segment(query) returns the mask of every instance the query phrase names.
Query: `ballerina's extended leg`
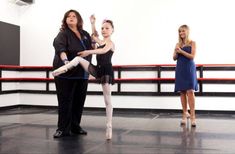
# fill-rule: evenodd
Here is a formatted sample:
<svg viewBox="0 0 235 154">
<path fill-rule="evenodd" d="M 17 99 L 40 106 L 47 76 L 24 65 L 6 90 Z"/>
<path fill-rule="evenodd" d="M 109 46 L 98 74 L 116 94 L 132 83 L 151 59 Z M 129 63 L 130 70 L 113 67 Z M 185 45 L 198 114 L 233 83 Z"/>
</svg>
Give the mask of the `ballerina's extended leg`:
<svg viewBox="0 0 235 154">
<path fill-rule="evenodd" d="M 53 71 L 52 75 L 55 76 L 57 76 L 61 74 L 65 73 L 69 70 L 75 67 L 79 64 L 79 61 L 80 57 L 75 57 L 73 60 L 66 64 Z"/>
</svg>

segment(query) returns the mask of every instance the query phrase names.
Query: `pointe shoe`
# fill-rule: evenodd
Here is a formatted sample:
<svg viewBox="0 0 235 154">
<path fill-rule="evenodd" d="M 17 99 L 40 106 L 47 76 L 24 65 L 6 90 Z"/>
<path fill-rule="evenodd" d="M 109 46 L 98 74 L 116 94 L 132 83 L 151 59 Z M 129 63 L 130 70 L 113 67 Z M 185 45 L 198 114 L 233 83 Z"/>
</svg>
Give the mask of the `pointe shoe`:
<svg viewBox="0 0 235 154">
<path fill-rule="evenodd" d="M 190 115 L 187 111 L 183 116 L 183 117 L 180 123 L 181 125 L 185 125 L 187 121 L 190 117 Z"/>
<path fill-rule="evenodd" d="M 112 127 L 111 126 L 107 126 L 106 131 L 106 138 L 107 140 L 111 140 L 112 138 Z"/>
<path fill-rule="evenodd" d="M 68 69 L 65 65 L 57 69 L 52 72 L 52 75 L 55 77 L 59 75 L 67 72 L 68 70 Z"/>
<path fill-rule="evenodd" d="M 79 64 L 79 58 L 81 57 L 75 57 L 73 60 L 66 64 L 53 71 L 52 74 L 54 77 L 67 72 L 69 70 L 70 70 L 75 67 Z"/>
</svg>

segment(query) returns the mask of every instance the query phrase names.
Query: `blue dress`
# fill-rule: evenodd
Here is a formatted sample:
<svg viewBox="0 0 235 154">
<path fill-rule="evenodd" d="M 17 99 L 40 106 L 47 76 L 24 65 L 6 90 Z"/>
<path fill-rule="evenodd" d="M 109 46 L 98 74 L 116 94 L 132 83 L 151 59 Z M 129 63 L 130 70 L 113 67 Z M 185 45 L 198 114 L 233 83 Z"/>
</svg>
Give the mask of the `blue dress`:
<svg viewBox="0 0 235 154">
<path fill-rule="evenodd" d="M 184 91 L 192 89 L 196 91 L 198 90 L 197 76 L 196 72 L 196 68 L 195 64 L 193 60 L 186 57 L 180 54 L 178 54 L 177 63 L 175 73 L 175 90 L 173 91 L 177 92 L 180 91 Z M 180 49 L 184 50 L 188 53 L 191 53 L 191 46 L 186 46 Z"/>
</svg>

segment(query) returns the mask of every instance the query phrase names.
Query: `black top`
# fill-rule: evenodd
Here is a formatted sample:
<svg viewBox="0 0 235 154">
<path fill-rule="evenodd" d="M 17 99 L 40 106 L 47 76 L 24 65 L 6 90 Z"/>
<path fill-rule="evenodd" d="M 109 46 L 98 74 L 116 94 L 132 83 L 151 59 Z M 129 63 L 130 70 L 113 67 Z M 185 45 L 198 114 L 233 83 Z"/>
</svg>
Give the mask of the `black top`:
<svg viewBox="0 0 235 154">
<path fill-rule="evenodd" d="M 103 54 L 98 54 L 96 55 L 97 61 L 97 66 L 90 64 L 88 68 L 89 73 L 96 78 L 99 82 L 99 83 L 106 84 L 104 83 L 114 84 L 114 72 L 112 66 L 112 61 L 113 50 L 110 49 L 110 50 Z M 97 48 L 102 48 L 106 45 L 102 45 Z"/>
<path fill-rule="evenodd" d="M 85 30 L 80 30 L 81 37 L 82 39 L 80 40 L 73 31 L 68 28 L 67 27 L 64 31 L 60 31 L 54 40 L 53 45 L 55 49 L 55 54 L 53 62 L 53 69 L 56 69 L 60 67 L 64 64 L 60 57 L 61 52 L 65 52 L 67 55 L 69 61 L 70 61 L 77 56 L 77 53 L 85 50 L 89 50 L 92 49 L 91 42 L 91 38 L 88 32 L 84 31 Z M 78 65 L 78 66 L 59 76 L 57 77 L 60 77 L 72 79 L 88 79 L 88 75 L 80 65 Z M 91 60 L 92 56 L 90 55 L 84 58 L 90 62 L 91 62 Z"/>
<path fill-rule="evenodd" d="M 104 54 L 98 54 L 96 57 L 97 61 L 97 65 L 101 65 L 112 64 L 111 60 L 112 58 L 113 52 L 110 48 L 110 50 Z M 106 45 L 102 45 L 97 48 L 102 48 Z"/>
</svg>

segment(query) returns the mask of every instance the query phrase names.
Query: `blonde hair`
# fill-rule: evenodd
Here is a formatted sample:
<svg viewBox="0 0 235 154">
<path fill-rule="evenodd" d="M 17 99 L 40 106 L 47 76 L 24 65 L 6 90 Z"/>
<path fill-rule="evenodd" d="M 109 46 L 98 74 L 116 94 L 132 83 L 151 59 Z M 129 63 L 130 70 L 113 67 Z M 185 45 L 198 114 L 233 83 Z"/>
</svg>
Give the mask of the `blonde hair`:
<svg viewBox="0 0 235 154">
<path fill-rule="evenodd" d="M 189 32 L 190 30 L 188 25 L 181 25 L 178 30 L 179 33 L 181 29 L 185 29 L 186 31 L 186 38 L 184 39 L 181 38 L 179 34 L 178 40 L 178 43 L 181 47 L 186 45 L 190 45 L 191 44 L 191 40 L 189 38 Z"/>
</svg>

